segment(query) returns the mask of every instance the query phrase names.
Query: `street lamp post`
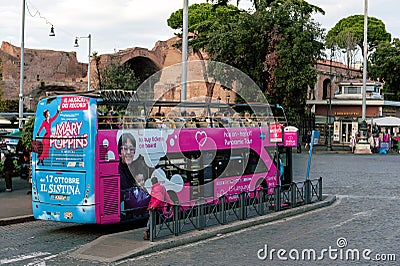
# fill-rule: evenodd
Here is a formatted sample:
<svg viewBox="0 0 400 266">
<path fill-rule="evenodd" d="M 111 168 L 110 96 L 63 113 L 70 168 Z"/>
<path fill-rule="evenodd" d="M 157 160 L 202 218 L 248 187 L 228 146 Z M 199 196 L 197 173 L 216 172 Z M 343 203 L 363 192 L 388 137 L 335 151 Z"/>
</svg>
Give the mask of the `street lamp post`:
<svg viewBox="0 0 400 266">
<path fill-rule="evenodd" d="M 19 129 L 22 130 L 24 124 L 23 117 L 24 97 L 24 45 L 25 17 L 25 0 L 22 0 L 22 20 L 21 37 L 21 41 L 20 70 L 20 83 L 19 104 Z"/>
<path fill-rule="evenodd" d="M 360 135 L 359 140 L 353 153 L 360 154 L 371 154 L 370 145 L 367 140 L 368 136 L 366 118 L 366 91 L 367 69 L 367 63 L 368 45 L 367 41 L 368 41 L 367 35 L 368 31 L 368 0 L 365 0 L 364 5 L 364 30 L 363 53 L 363 78 L 362 101 L 362 116 L 361 120 L 362 120 L 359 124 L 359 131 Z"/>
<path fill-rule="evenodd" d="M 332 48 L 330 56 L 330 75 L 329 94 L 329 105 L 328 124 L 328 134 L 327 145 L 327 149 L 330 151 L 332 151 L 331 129 L 331 124 L 332 106 L 332 86 L 333 80 L 332 63 L 332 59 L 334 54 L 334 50 Z"/>
<path fill-rule="evenodd" d="M 181 102 L 185 102 L 187 98 L 187 70 L 188 50 L 188 0 L 183 0 L 183 18 L 182 39 L 182 81 Z"/>
<path fill-rule="evenodd" d="M 20 82 L 19 103 L 19 128 L 21 131 L 24 125 L 24 119 L 23 121 L 24 115 L 24 47 L 25 25 L 25 12 L 26 0 L 22 0 L 22 13 L 21 34 L 21 41 L 20 62 Z M 49 36 L 55 36 L 54 29 L 53 25 L 51 25 L 51 30 Z M 47 21 L 46 19 L 46 23 L 50 23 Z"/>
<path fill-rule="evenodd" d="M 84 38 L 88 38 L 88 51 L 89 49 L 88 58 L 88 75 L 87 73 L 88 79 L 88 89 L 86 90 L 90 91 L 90 82 L 91 58 L 91 34 L 87 35 L 89 36 L 77 37 L 75 38 L 75 42 L 74 47 L 79 47 L 78 40 L 79 39 Z"/>
</svg>

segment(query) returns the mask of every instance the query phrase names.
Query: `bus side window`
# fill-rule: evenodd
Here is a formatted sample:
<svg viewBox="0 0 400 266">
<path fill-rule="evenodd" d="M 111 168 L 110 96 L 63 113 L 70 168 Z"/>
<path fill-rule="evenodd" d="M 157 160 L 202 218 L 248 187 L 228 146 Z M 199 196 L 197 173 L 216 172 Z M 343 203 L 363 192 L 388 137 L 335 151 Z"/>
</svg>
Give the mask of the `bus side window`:
<svg viewBox="0 0 400 266">
<path fill-rule="evenodd" d="M 263 160 L 261 160 L 261 159 L 257 153 L 252 150 L 250 150 L 250 152 L 247 165 L 245 169 L 244 174 L 252 174 L 259 173 L 268 172 L 268 169 L 265 164 Z"/>
</svg>

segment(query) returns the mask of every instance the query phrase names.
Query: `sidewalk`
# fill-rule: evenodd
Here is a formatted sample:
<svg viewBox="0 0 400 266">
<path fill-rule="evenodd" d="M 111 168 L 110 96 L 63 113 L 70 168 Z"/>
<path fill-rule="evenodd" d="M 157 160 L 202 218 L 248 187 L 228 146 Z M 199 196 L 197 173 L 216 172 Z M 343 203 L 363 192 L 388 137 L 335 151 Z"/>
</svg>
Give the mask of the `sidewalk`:
<svg viewBox="0 0 400 266">
<path fill-rule="evenodd" d="M 26 180 L 22 179 L 19 177 L 12 177 L 13 185 L 13 192 L 5 192 L 5 182 L 4 178 L 0 178 L 0 226 L 16 223 L 33 220 L 31 200 L 31 195 L 27 192 L 31 190 L 31 184 Z"/>
</svg>

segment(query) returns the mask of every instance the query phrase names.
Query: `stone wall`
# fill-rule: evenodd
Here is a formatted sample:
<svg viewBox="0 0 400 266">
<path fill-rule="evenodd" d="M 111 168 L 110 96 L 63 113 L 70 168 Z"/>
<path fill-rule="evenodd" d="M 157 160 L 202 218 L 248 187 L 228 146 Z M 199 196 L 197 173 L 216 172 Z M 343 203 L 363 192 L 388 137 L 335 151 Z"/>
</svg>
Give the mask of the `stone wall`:
<svg viewBox="0 0 400 266">
<path fill-rule="evenodd" d="M 85 78 L 87 82 L 87 64 L 77 62 L 76 52 L 70 52 L 46 50 L 29 49 L 25 48 L 24 59 L 25 64 L 24 69 L 24 95 L 30 95 L 32 91 L 37 89 L 42 85 L 48 85 L 67 86 L 74 87 L 78 90 L 86 88 Z M 3 92 L 2 99 L 12 99 L 17 100 L 20 88 L 20 48 L 3 41 L 0 50 L 0 57 L 2 68 L 2 81 L 0 89 Z"/>
</svg>

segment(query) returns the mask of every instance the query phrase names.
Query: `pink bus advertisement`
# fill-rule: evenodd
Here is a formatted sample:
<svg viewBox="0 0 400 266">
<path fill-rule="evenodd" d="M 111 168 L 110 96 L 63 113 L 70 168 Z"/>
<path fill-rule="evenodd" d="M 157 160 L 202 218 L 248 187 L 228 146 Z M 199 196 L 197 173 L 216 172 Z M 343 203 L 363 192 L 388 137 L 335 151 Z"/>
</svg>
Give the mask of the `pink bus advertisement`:
<svg viewBox="0 0 400 266">
<path fill-rule="evenodd" d="M 218 120 L 212 116 L 196 118 L 197 126 L 188 126 L 189 119 L 195 121 L 195 116 L 170 119 L 146 116 L 135 118 L 120 115 L 113 109 L 105 111 L 99 107 L 102 103 L 98 98 L 74 95 L 61 95 L 41 100 L 38 105 L 37 114 L 42 114 L 41 118 L 36 119 L 34 127 L 32 183 L 32 202 L 33 212 L 36 219 L 75 223 L 91 223 L 106 224 L 147 217 L 152 186 L 150 181 L 152 177 L 157 177 L 159 183 L 164 186 L 173 203 L 183 206 L 190 206 L 198 203 L 200 199 L 206 202 L 213 202 L 223 195 L 233 202 L 241 191 L 252 191 L 261 187 L 269 189 L 270 194 L 279 183 L 281 174 L 276 151 L 278 146 L 277 142 L 282 142 L 282 127 L 275 124 L 272 131 L 268 124 L 255 119 L 248 123 L 235 123 L 231 117 Z M 202 125 L 199 121 L 205 121 Z"/>
</svg>

